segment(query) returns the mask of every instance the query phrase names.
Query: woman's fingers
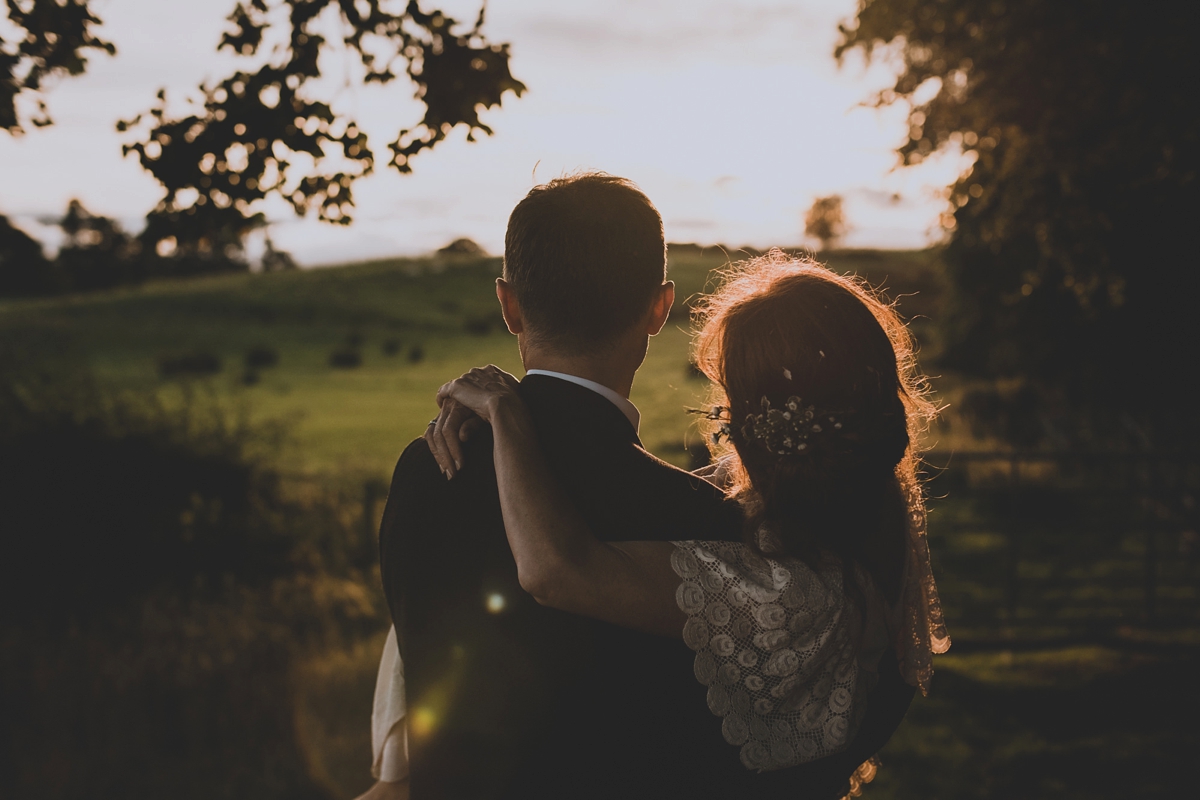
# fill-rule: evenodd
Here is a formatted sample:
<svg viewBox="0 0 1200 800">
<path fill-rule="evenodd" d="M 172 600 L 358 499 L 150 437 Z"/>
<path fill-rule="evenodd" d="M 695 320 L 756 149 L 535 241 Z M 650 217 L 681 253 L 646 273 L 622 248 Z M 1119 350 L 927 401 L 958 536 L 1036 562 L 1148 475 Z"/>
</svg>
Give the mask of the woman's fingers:
<svg viewBox="0 0 1200 800">
<path fill-rule="evenodd" d="M 514 394 L 519 383 L 516 378 L 491 364 L 486 367 L 475 368 L 439 388 L 436 397 L 440 409 L 438 417 L 428 426 L 424 437 L 439 467 L 449 480 L 462 468 L 464 455 L 462 443 L 468 440 L 477 428 L 485 422 L 490 423 L 491 400 Z"/>
<path fill-rule="evenodd" d="M 485 424 L 477 415 L 473 415 L 466 420 L 459 431 L 459 439 L 463 442 L 467 442 L 474 435 L 477 430 Z"/>
<path fill-rule="evenodd" d="M 453 458 L 449 455 L 442 437 L 437 430 L 437 426 L 440 416 L 439 418 L 432 420 L 427 427 L 424 437 L 430 451 L 442 472 L 449 478 L 451 474 L 449 470 L 453 469 Z"/>
<path fill-rule="evenodd" d="M 496 395 L 514 391 L 519 384 L 515 377 L 492 365 L 474 368 L 458 378 L 445 384 L 438 390 L 436 397 L 439 407 L 447 397 L 452 397 L 481 415 L 485 413 L 487 400 Z"/>
<path fill-rule="evenodd" d="M 429 449 L 435 460 L 438 464 L 440 470 L 444 473 L 446 468 L 440 459 L 436 440 L 435 439 L 437 418 L 433 418 L 427 426 L 423 435 Z"/>
<path fill-rule="evenodd" d="M 442 407 L 440 428 L 445 448 L 453 460 L 455 472 L 461 470 L 464 462 L 464 454 L 462 446 L 462 428 L 470 419 L 479 419 L 470 409 L 451 398 Z"/>
<path fill-rule="evenodd" d="M 488 402 L 497 392 L 497 385 L 474 370 L 447 385 L 443 401 L 443 407 L 447 399 L 451 399 L 487 420 L 489 411 Z"/>
</svg>

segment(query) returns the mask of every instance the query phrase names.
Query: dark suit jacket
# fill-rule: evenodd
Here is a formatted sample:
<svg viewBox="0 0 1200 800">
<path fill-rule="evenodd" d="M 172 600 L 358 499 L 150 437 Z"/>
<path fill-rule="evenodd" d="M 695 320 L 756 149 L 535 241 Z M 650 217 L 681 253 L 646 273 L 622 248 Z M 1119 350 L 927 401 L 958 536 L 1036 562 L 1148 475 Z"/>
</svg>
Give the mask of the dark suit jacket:
<svg viewBox="0 0 1200 800">
<path fill-rule="evenodd" d="M 395 472 L 380 534 L 382 576 L 405 667 L 409 714 L 411 789 L 414 800 L 441 798 L 502 798 L 773 797 L 810 784 L 819 791 L 801 796 L 825 799 L 874 748 L 859 759 L 860 747 L 805 767 L 760 776 L 747 772 L 738 761 L 738 750 L 722 740 L 719 719 L 708 712 L 704 688 L 692 676 L 693 653 L 678 639 L 652 636 L 541 607 L 520 588 L 504 530 L 488 436 L 469 443 L 465 468 L 449 483 L 438 469 L 423 440 L 414 441 L 401 456 Z M 741 539 L 739 510 L 712 486 L 653 457 L 642 448 L 630 423 L 612 403 L 590 390 L 549 376 L 528 376 L 520 385 L 553 472 L 596 536 L 606 540 Z"/>
</svg>

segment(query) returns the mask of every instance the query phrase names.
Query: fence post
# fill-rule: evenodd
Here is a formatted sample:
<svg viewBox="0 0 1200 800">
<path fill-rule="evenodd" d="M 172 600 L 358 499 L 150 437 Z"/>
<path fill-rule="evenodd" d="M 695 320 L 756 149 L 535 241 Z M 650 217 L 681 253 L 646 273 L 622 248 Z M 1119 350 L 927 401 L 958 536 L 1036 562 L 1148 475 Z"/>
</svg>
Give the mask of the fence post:
<svg viewBox="0 0 1200 800">
<path fill-rule="evenodd" d="M 1144 591 L 1144 614 L 1147 622 L 1153 622 L 1156 616 L 1157 584 L 1157 544 L 1156 527 L 1151 520 L 1145 530 Z"/>
<path fill-rule="evenodd" d="M 1019 601 L 1020 526 L 1018 518 L 1019 502 L 1020 465 L 1018 457 L 1012 456 L 1009 460 L 1009 471 L 1010 491 L 1008 503 L 1007 537 L 1008 541 L 1008 557 L 1006 581 L 1006 600 L 1010 625 L 1016 624 Z"/>
<path fill-rule="evenodd" d="M 1156 474 L 1155 463 L 1147 456 L 1138 475 L 1141 492 L 1140 503 L 1144 528 L 1143 584 L 1144 605 L 1143 614 L 1146 623 L 1152 623 L 1156 616 L 1157 606 L 1158 557 L 1157 548 L 1157 529 L 1162 510 L 1159 502 L 1153 491 L 1154 487 L 1161 487 L 1160 475 Z"/>
</svg>

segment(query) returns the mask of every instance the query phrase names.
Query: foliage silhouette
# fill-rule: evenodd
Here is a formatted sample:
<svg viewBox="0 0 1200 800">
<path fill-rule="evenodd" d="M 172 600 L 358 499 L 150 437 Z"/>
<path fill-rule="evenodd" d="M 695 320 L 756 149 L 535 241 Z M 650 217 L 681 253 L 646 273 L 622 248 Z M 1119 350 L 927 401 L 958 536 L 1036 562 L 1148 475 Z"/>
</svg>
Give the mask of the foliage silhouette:
<svg viewBox="0 0 1200 800">
<path fill-rule="evenodd" d="M 99 50 L 114 56 L 116 49 L 114 45 L 97 37 L 92 29 L 101 22 L 92 12 L 86 0 L 6 0 L 8 21 L 16 30 L 15 42 L 0 40 L 0 126 L 13 135 L 21 134 L 26 124 L 42 127 L 52 124 L 43 97 L 47 82 L 61 76 L 82 74 L 87 67 L 87 50 Z M 36 105 L 32 113 L 21 108 L 22 95 Z"/>
<path fill-rule="evenodd" d="M 411 172 L 411 158 L 441 143 L 458 125 L 466 128 L 468 141 L 493 130 L 479 118 L 479 110 L 500 105 L 506 91 L 519 97 L 526 87 L 510 73 L 508 45 L 489 42 L 483 34 L 484 5 L 472 27 L 460 30 L 459 22 L 440 11 L 425 12 L 412 0 L 397 14 L 387 0 L 247 0 L 237 3 L 218 48 L 245 57 L 249 67 L 199 89 L 202 96 L 190 112 L 176 118 L 168 114 L 164 89 L 150 111 L 116 125 L 131 138 L 123 147 L 164 187 L 165 196 L 147 216 L 145 229 L 139 236 L 142 251 L 158 255 L 155 274 L 186 275 L 245 268 L 244 241 L 248 233 L 267 224 L 259 203 L 270 194 L 285 198 L 300 216 L 313 211 L 321 220 L 342 224 L 351 222 L 354 181 L 374 171 L 376 156 L 356 122 L 313 95 L 322 53 L 341 47 L 358 57 L 364 83 L 388 84 L 403 75 L 415 85 L 416 97 L 426 108 L 422 119 L 391 142 L 389 164 L 402 173 Z M 47 78 L 84 73 L 88 49 L 116 53 L 116 48 L 92 32 L 101 22 L 85 0 L 7 0 L 8 15 L 18 34 L 18 42 L 0 42 L 0 125 L 14 135 L 23 132 L 23 117 L 36 126 L 51 125 L 42 96 Z M 289 256 L 269 246 L 265 267 L 282 270 L 294 265 Z M 38 107 L 32 115 L 21 113 L 21 95 L 33 98 Z M 321 32 L 333 20 L 340 34 L 330 39 Z"/>
<path fill-rule="evenodd" d="M 1196 445 L 1200 426 L 1190 408 L 1188 388 L 1200 381 L 1196 358 L 1179 358 L 1179 349 L 1200 338 L 1200 325 L 1192 308 L 1200 277 L 1189 256 L 1197 200 L 1198 79 L 1185 4 L 1159 2 L 1105 6 L 1030 0 L 862 0 L 854 21 L 843 26 L 838 58 L 850 51 L 897 54 L 903 67 L 894 85 L 875 96 L 875 105 L 909 102 L 909 137 L 897 150 L 903 164 L 915 164 L 939 149 L 961 147 L 975 161 L 950 188 L 943 223 L 949 234 L 944 256 L 951 288 L 950 310 L 943 322 L 944 364 L 1004 388 L 977 391 L 966 403 L 982 428 L 1022 444 L 1163 447 Z"/>
<path fill-rule="evenodd" d="M 165 90 L 159 90 L 158 104 L 147 113 L 117 125 L 135 136 L 125 147 L 163 186 L 167 194 L 148 217 L 146 239 L 155 246 L 169 238 L 173 247 L 186 253 L 222 252 L 233 258 L 246 234 L 266 222 L 256 204 L 272 193 L 287 200 L 300 216 L 313 211 L 322 220 L 345 225 L 351 221 L 354 181 L 374 171 L 376 157 L 358 123 L 323 101 L 311 99 L 310 83 L 320 77 L 319 56 L 336 45 L 319 32 L 319 19 L 334 15 L 341 29 L 340 44 L 359 58 L 365 83 L 391 83 L 403 72 L 416 85 L 416 96 L 425 106 L 424 118 L 413 128 L 402 130 L 390 145 L 390 164 L 402 173 L 411 172 L 412 157 L 439 144 L 456 126 L 466 126 L 468 140 L 493 130 L 478 118 L 478 109 L 500 105 L 505 91 L 520 96 L 526 88 L 510 74 L 508 45 L 489 43 L 482 34 L 483 8 L 472 29 L 456 31 L 457 21 L 439 11 L 426 13 L 412 0 L 400 14 L 390 12 L 384 0 L 284 0 L 270 4 L 265 0 L 251 0 L 237 5 L 219 47 L 249 58 L 268 54 L 267 63 L 252 71 L 239 71 L 217 83 L 200 86 L 204 98 L 194 112 L 174 119 L 167 114 Z M 288 43 L 267 53 L 273 30 Z M 311 158 L 311 168 L 300 170 L 294 163 Z"/>
</svg>

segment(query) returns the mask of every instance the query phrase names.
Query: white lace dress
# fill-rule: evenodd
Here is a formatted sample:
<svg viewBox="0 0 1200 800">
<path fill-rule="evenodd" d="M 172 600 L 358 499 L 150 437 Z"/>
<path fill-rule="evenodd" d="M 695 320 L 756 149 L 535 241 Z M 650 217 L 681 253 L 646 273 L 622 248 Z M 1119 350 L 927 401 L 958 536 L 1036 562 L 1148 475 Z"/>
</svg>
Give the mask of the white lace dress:
<svg viewBox="0 0 1200 800">
<path fill-rule="evenodd" d="M 863 574 L 858 577 L 867 601 L 866 624 L 856 606 L 847 602 L 841 566 L 834 563 L 815 571 L 797 558 L 764 558 L 742 543 L 678 541 L 670 563 L 682 580 L 675 599 L 688 617 L 683 634 L 684 642 L 695 652 L 695 678 L 708 687 L 707 702 L 712 713 L 722 718 L 721 728 L 725 741 L 740 748 L 741 761 L 747 768 L 762 771 L 798 765 L 838 752 L 851 742 L 866 710 L 866 696 L 878 680 L 878 665 L 899 622 Z"/>
</svg>

